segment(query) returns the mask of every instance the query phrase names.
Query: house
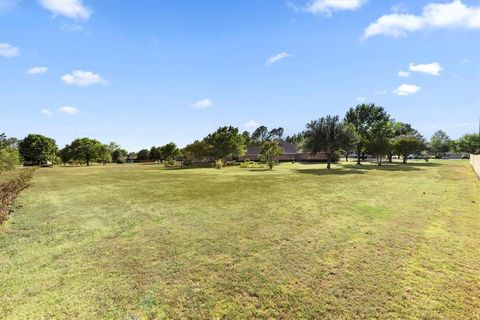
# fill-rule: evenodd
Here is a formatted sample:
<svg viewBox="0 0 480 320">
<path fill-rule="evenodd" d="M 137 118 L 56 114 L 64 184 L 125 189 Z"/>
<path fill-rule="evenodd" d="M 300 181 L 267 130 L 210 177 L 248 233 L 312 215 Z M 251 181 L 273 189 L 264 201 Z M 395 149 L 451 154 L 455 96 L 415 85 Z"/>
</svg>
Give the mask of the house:
<svg viewBox="0 0 480 320">
<path fill-rule="evenodd" d="M 137 155 L 135 153 L 131 153 L 127 155 L 126 159 L 126 163 L 133 163 L 137 162 Z"/>
<path fill-rule="evenodd" d="M 308 152 L 303 151 L 298 149 L 296 145 L 283 140 L 279 140 L 278 142 L 282 150 L 282 153 L 279 157 L 279 161 L 327 161 L 325 154 L 321 153 L 314 155 Z M 254 161 L 259 161 L 261 157 L 261 146 L 251 146 L 247 148 L 245 155 L 238 158 L 239 161 L 249 160 Z"/>
</svg>

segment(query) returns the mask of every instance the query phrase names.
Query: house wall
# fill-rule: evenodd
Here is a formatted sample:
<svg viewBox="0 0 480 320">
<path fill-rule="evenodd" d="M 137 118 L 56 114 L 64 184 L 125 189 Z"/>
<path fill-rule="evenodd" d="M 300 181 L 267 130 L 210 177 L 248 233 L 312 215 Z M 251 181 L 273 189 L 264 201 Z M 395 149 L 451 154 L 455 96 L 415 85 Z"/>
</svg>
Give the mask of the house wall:
<svg viewBox="0 0 480 320">
<path fill-rule="evenodd" d="M 478 178 L 480 178 L 480 155 L 475 155 L 471 154 L 470 157 L 470 163 L 472 167 L 476 173 Z"/>
</svg>

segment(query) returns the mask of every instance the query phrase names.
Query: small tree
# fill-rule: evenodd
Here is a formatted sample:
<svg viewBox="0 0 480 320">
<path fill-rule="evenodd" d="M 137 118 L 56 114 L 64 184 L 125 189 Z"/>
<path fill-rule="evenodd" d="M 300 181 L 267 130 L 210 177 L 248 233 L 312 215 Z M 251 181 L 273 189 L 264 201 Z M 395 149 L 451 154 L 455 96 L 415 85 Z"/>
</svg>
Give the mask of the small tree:
<svg viewBox="0 0 480 320">
<path fill-rule="evenodd" d="M 5 134 L 0 134 L 0 175 L 4 171 L 10 170 L 14 168 L 19 162 L 19 155 L 18 151 L 16 147 L 16 140 L 6 138 Z"/>
<path fill-rule="evenodd" d="M 312 154 L 323 152 L 327 155 L 327 169 L 331 169 L 331 164 L 334 154 L 342 147 L 342 124 L 339 120 L 339 116 L 332 116 L 328 116 L 311 122 L 307 125 L 307 129 L 305 133 L 305 144 Z"/>
<path fill-rule="evenodd" d="M 278 141 L 265 141 L 262 143 L 261 150 L 261 155 L 263 159 L 267 164 L 272 171 L 273 167 L 278 160 L 278 158 L 282 153 L 282 149 L 279 144 Z"/>
<path fill-rule="evenodd" d="M 435 155 L 438 159 L 439 158 L 447 152 L 450 151 L 451 143 L 451 141 L 449 137 L 444 131 L 440 130 L 436 132 L 435 132 L 430 141 L 429 145 L 431 150 Z"/>
<path fill-rule="evenodd" d="M 65 147 L 59 150 L 57 154 L 60 158 L 64 166 L 69 162 L 72 160 L 72 154 L 71 147 L 70 145 L 66 145 Z"/>
<path fill-rule="evenodd" d="M 111 149 L 111 145 L 107 145 L 101 144 L 98 147 L 98 159 L 103 163 L 101 164 L 106 165 L 107 163 L 112 161 L 111 153 L 112 153 Z"/>
<path fill-rule="evenodd" d="M 394 151 L 398 154 L 402 156 L 403 162 L 404 164 L 407 163 L 408 156 L 413 153 L 423 151 L 425 148 L 425 142 L 423 138 L 419 135 L 401 135 L 392 139 L 392 147 Z"/>
<path fill-rule="evenodd" d="M 345 157 L 345 161 L 349 162 L 348 161 L 348 156 L 351 151 L 354 150 L 360 139 L 360 138 L 356 131 L 354 126 L 352 124 L 348 123 L 344 123 L 342 128 L 342 132 L 341 141 L 342 147 L 341 147 L 344 153 Z"/>
</svg>

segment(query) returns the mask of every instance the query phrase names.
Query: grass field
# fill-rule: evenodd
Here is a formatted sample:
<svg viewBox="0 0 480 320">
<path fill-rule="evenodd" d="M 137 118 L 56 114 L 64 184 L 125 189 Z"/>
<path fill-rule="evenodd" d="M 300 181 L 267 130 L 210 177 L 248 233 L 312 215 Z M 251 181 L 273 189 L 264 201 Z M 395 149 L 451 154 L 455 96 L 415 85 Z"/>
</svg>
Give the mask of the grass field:
<svg viewBox="0 0 480 320">
<path fill-rule="evenodd" d="M 480 319 L 480 184 L 466 161 L 434 161 L 429 163 L 395 164 L 379 167 L 369 163 L 358 169 L 353 164 L 335 165 L 331 172 L 326 172 L 324 164 L 284 164 L 271 171 L 238 168 L 169 170 L 157 165 L 134 165 L 81 168 L 41 168 L 35 173 L 34 186 L 23 193 L 18 202 L 21 207 L 0 230 L 0 317 L 15 319 L 100 319 L 198 318 L 343 319 L 401 318 L 412 319 Z"/>
</svg>

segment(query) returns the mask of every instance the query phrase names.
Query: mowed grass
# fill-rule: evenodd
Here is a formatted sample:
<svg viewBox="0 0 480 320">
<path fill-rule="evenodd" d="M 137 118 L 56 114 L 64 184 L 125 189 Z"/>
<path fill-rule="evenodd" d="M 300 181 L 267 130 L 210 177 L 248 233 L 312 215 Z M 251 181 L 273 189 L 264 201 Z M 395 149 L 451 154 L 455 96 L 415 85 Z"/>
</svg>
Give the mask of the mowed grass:
<svg viewBox="0 0 480 320">
<path fill-rule="evenodd" d="M 0 230 L 0 317 L 12 319 L 153 319 L 158 318 L 181 319 L 356 319 L 480 319 L 480 184 L 466 161 L 434 161 L 408 164 L 365 165 L 358 169 L 352 164 L 335 165 L 330 173 L 323 164 L 283 164 L 271 171 L 233 167 L 221 169 L 166 169 L 157 165 L 133 165 L 80 168 L 41 168 L 35 173 L 34 186 L 22 194 L 18 202 L 21 207 Z"/>
</svg>

